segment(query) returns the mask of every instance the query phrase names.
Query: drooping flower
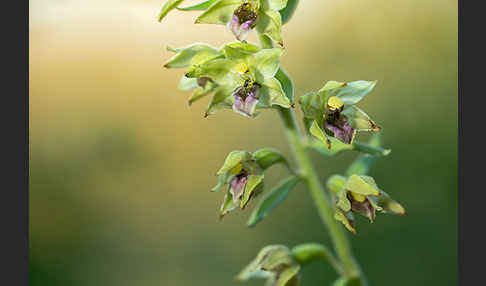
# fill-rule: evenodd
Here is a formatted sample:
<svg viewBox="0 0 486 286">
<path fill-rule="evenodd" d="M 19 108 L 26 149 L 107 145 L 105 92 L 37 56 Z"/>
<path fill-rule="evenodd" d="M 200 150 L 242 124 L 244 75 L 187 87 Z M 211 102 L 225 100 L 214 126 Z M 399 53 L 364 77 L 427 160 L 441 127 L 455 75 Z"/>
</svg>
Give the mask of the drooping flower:
<svg viewBox="0 0 486 286">
<path fill-rule="evenodd" d="M 331 149 L 331 138 L 334 138 L 346 144 L 352 144 L 357 132 L 362 131 L 379 131 L 382 129 L 363 111 L 355 106 L 363 97 L 371 91 L 376 84 L 376 81 L 356 81 L 347 83 L 331 81 L 326 83 L 324 87 L 316 93 L 308 93 L 300 98 L 300 102 L 304 115 L 305 122 L 309 128 L 310 133 L 318 139 L 327 144 L 329 149 Z"/>
<path fill-rule="evenodd" d="M 244 281 L 255 278 L 263 278 L 268 280 L 265 285 L 280 286 L 298 286 L 300 283 L 298 274 L 301 267 L 298 262 L 295 261 L 290 250 L 285 245 L 270 245 L 261 249 L 254 260 L 239 273 L 236 278 L 237 280 Z"/>
<path fill-rule="evenodd" d="M 333 193 L 336 201 L 335 219 L 342 222 L 345 227 L 352 232 L 356 233 L 354 225 L 354 218 L 352 213 L 358 213 L 368 218 L 372 223 L 375 219 L 377 210 L 384 213 L 392 213 L 402 215 L 406 215 L 405 209 L 397 202 L 391 199 L 388 194 L 378 188 L 373 178 L 365 175 L 354 175 L 347 177 L 337 175 L 333 175 L 328 179 L 327 186 Z"/>
</svg>

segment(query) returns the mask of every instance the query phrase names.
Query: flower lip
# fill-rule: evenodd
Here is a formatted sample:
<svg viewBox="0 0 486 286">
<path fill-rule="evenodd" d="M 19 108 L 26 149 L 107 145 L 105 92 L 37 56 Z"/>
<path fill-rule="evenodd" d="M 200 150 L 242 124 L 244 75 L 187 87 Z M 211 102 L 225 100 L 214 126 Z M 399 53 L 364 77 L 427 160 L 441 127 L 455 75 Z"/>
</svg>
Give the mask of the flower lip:
<svg viewBox="0 0 486 286">
<path fill-rule="evenodd" d="M 253 28 L 256 24 L 256 22 L 258 18 L 258 14 L 252 8 L 250 4 L 251 3 L 245 2 L 237 8 L 234 12 L 234 16 L 236 16 L 238 21 L 238 24 L 242 25 L 246 23 L 249 23 L 249 28 Z"/>
</svg>

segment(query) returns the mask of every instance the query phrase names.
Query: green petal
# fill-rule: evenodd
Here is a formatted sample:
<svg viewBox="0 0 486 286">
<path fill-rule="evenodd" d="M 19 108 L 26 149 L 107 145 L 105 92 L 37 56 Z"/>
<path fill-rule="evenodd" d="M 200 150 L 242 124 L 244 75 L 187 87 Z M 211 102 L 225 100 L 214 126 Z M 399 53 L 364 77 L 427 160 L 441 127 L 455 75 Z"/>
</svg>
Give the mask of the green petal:
<svg viewBox="0 0 486 286">
<path fill-rule="evenodd" d="M 196 43 L 186 47 L 174 49 L 168 47 L 169 50 L 177 52 L 163 67 L 170 68 L 181 68 L 186 67 L 192 65 L 200 64 L 222 56 L 222 54 L 215 48 L 205 44 Z"/>
<path fill-rule="evenodd" d="M 358 80 L 360 81 L 355 81 L 347 83 L 344 87 L 340 88 L 336 96 L 340 97 L 345 105 L 350 105 L 355 104 L 362 100 L 368 93 L 372 91 L 378 81 L 370 81 Z"/>
<path fill-rule="evenodd" d="M 238 202 L 234 202 L 233 199 L 232 194 L 228 191 L 227 191 L 224 198 L 223 203 L 220 208 L 219 216 L 221 218 L 228 213 L 238 207 Z"/>
<path fill-rule="evenodd" d="M 251 155 L 249 152 L 245 151 L 236 150 L 231 152 L 230 152 L 226 158 L 224 163 L 223 165 L 217 173 L 217 175 L 225 174 L 243 161 L 251 160 Z"/>
<path fill-rule="evenodd" d="M 265 49 L 261 50 L 256 53 L 250 58 L 248 63 L 250 72 L 254 78 L 258 82 L 262 82 L 268 78 L 273 78 L 277 72 L 279 68 L 280 62 L 280 57 L 283 53 L 283 49 L 277 48 L 273 48 L 271 49 Z"/>
<path fill-rule="evenodd" d="M 182 0 L 167 0 L 162 6 L 160 12 L 159 11 L 158 21 L 160 22 L 169 12 L 175 8 L 181 3 L 184 1 Z"/>
<path fill-rule="evenodd" d="M 216 24 L 224 24 L 228 23 L 231 19 L 234 12 L 243 2 L 242 0 L 220 0 L 215 2 L 203 13 L 196 19 L 195 23 Z"/>
<path fill-rule="evenodd" d="M 325 100 L 325 93 L 316 93 L 312 92 L 304 95 L 299 98 L 299 103 L 304 114 L 304 117 L 307 118 L 317 120 L 322 120 L 325 108 L 326 101 Z"/>
<path fill-rule="evenodd" d="M 357 107 L 353 105 L 352 105 L 345 107 L 342 113 L 344 115 L 348 118 L 350 125 L 358 131 L 380 131 L 381 127 L 377 126 L 375 122 L 363 111 Z"/>
<path fill-rule="evenodd" d="M 350 191 L 356 193 L 364 195 L 370 195 L 379 196 L 379 191 L 373 178 L 368 176 L 360 175 L 351 175 L 348 179 L 345 185 L 345 189 Z"/>
<path fill-rule="evenodd" d="M 344 189 L 343 189 L 337 193 L 337 196 L 338 200 L 336 205 L 344 211 L 347 212 L 351 210 L 351 204 L 347 197 L 347 191 Z"/>
<path fill-rule="evenodd" d="M 318 123 L 314 120 L 309 130 L 310 133 L 318 139 L 324 144 L 326 144 L 327 147 L 328 145 L 328 149 L 332 148 L 332 144 L 331 140 L 327 135 L 325 132 L 323 132 Z M 339 149 L 339 147 L 335 147 L 338 149 Z M 344 144 L 347 145 L 349 144 Z"/>
<path fill-rule="evenodd" d="M 285 108 L 290 108 L 291 104 L 289 100 L 286 96 L 279 81 L 274 78 L 268 78 L 262 83 L 262 87 L 260 91 L 259 105 L 262 107 L 269 107 L 273 105 L 278 105 Z"/>
<path fill-rule="evenodd" d="M 258 19 L 256 27 L 256 30 L 261 34 L 267 35 L 269 37 L 273 40 L 277 42 L 283 47 L 283 41 L 280 34 L 281 26 L 281 17 L 279 12 L 270 10 L 264 11 L 260 10 L 258 15 Z"/>
<path fill-rule="evenodd" d="M 288 0 L 262 0 L 262 6 L 263 10 L 272 10 L 277 11 L 282 9 L 286 7 Z"/>
<path fill-rule="evenodd" d="M 269 214 L 285 200 L 288 194 L 295 186 L 301 179 L 295 176 L 291 176 L 284 181 L 269 192 L 259 203 L 255 208 L 252 213 L 248 221 L 247 226 L 251 227 L 255 225 L 265 217 Z"/>
<path fill-rule="evenodd" d="M 240 208 L 244 208 L 252 196 L 253 195 L 257 194 L 260 189 L 258 188 L 262 183 L 264 177 L 263 173 L 259 175 L 249 175 L 245 187 L 244 193 L 240 203 Z"/>
</svg>

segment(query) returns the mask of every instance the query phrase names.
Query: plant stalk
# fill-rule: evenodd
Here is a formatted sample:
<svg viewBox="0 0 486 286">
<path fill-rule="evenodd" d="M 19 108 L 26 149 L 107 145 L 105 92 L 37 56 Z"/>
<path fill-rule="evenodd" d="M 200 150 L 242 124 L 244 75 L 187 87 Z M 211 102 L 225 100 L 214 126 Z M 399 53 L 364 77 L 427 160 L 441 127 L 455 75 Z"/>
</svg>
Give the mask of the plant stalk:
<svg viewBox="0 0 486 286">
<path fill-rule="evenodd" d="M 344 229 L 334 217 L 334 210 L 329 198 L 319 180 L 319 178 L 313 166 L 309 155 L 302 140 L 303 137 L 291 109 L 277 107 L 281 118 L 283 122 L 286 135 L 292 148 L 300 170 L 310 192 L 320 217 L 328 230 L 338 259 L 342 265 L 345 276 L 349 278 L 359 278 L 361 285 L 366 286 L 367 282 L 365 277 L 358 263 L 353 256 L 351 248 Z M 266 35 L 260 35 L 260 40 L 263 48 L 272 48 L 273 46 L 271 41 Z"/>
</svg>

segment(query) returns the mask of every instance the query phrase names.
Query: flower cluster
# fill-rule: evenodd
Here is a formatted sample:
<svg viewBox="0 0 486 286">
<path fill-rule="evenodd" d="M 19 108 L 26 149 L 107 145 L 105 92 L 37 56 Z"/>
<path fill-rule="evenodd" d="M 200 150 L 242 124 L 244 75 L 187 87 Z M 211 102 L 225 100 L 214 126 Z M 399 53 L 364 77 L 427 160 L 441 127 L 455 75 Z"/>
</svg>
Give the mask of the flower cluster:
<svg viewBox="0 0 486 286">
<path fill-rule="evenodd" d="M 334 138 L 346 144 L 352 144 L 358 131 L 380 131 L 381 129 L 367 114 L 355 105 L 367 94 L 372 90 L 377 81 L 356 81 L 347 83 L 343 82 L 329 81 L 317 92 L 312 92 L 305 95 L 300 98 L 300 102 L 306 124 L 309 128 L 311 134 L 325 143 L 331 148 L 331 142 L 330 137 Z"/>
<path fill-rule="evenodd" d="M 207 95 L 213 94 L 206 110 L 205 116 L 212 114 L 221 109 L 231 109 L 235 112 L 246 117 L 253 117 L 257 116 L 256 109 L 267 108 L 277 105 L 286 108 L 291 107 L 291 101 L 286 95 L 279 80 L 275 77 L 280 67 L 281 48 L 261 49 L 255 45 L 248 43 L 235 42 L 225 45 L 219 49 L 200 43 L 177 49 L 169 48 L 169 50 L 176 53 L 164 66 L 168 68 L 188 68 L 178 87 L 185 91 L 194 90 L 193 94 L 189 99 L 189 105 Z"/>
</svg>

